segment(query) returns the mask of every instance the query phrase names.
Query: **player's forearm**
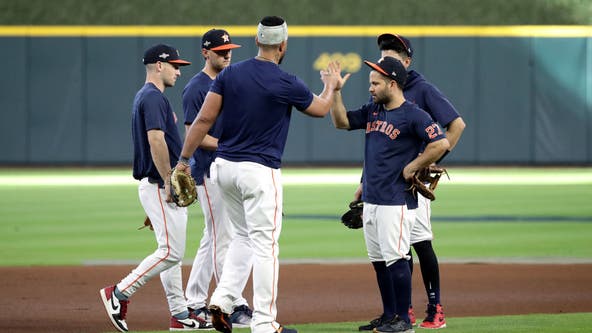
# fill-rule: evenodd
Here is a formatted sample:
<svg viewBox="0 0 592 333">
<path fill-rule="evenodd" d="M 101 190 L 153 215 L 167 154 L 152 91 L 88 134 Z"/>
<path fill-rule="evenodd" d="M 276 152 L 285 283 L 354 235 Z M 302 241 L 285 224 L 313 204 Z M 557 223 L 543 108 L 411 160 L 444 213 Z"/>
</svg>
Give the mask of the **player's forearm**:
<svg viewBox="0 0 592 333">
<path fill-rule="evenodd" d="M 431 164 L 438 160 L 450 146 L 449 142 L 447 138 L 444 138 L 437 141 L 428 144 L 423 152 L 416 159 L 418 163 L 418 169 L 421 168 L 427 167 Z"/>
<path fill-rule="evenodd" d="M 314 113 L 308 115 L 319 117 L 323 117 L 330 112 L 333 103 L 335 92 L 334 88 L 327 85 L 325 85 L 323 91 L 317 96 L 318 103 L 315 104 L 316 108 L 313 109 Z"/>
<path fill-rule="evenodd" d="M 448 150 L 452 151 L 458 142 L 466 126 L 466 125 L 462 118 L 458 117 L 450 123 L 448 127 L 446 132 L 446 136 L 450 144 L 450 148 Z"/>
<path fill-rule="evenodd" d="M 208 134 L 208 135 L 205 136 L 202 142 L 199 147 L 199 148 L 207 150 L 215 151 L 217 149 L 218 139 Z"/>
<path fill-rule="evenodd" d="M 152 156 L 152 159 L 162 179 L 166 180 L 169 173 L 171 169 L 169 155 L 168 151 L 168 147 L 164 138 L 164 134 L 162 137 L 149 136 L 150 151 Z"/>
<path fill-rule="evenodd" d="M 333 98 L 333 105 L 330 112 L 332 121 L 335 127 L 339 129 L 349 129 L 349 122 L 346 113 L 346 109 L 343 102 L 342 96 L 340 91 L 336 91 Z"/>
<path fill-rule="evenodd" d="M 212 151 L 215 151 L 217 148 L 218 139 L 208 134 L 204 137 L 204 138 L 202 142 L 199 146 L 199 148 Z M 186 136 L 189 131 L 191 125 L 186 124 L 185 126 L 185 130 Z"/>
<path fill-rule="evenodd" d="M 180 157 L 189 159 L 193 154 L 198 147 L 202 144 L 207 133 L 208 129 L 206 129 L 207 125 L 202 121 L 201 122 L 199 117 L 191 126 L 186 136 L 180 156 Z"/>
<path fill-rule="evenodd" d="M 445 138 L 429 143 L 426 147 L 424 151 L 419 155 L 405 167 L 405 179 L 408 175 L 412 175 L 418 170 L 427 167 L 431 164 L 438 160 L 450 146 L 449 141 Z"/>
</svg>

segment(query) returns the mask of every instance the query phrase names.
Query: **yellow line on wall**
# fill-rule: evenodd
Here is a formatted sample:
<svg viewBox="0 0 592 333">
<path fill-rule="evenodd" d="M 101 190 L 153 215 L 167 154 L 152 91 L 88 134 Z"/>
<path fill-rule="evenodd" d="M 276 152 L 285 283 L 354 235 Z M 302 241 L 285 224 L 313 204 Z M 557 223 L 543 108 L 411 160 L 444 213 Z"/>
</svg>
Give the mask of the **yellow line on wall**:
<svg viewBox="0 0 592 333">
<path fill-rule="evenodd" d="M 289 36 L 295 37 L 373 37 L 385 32 L 396 33 L 411 37 L 433 36 L 438 37 L 565 37 L 592 37 L 592 26 L 289 26 Z M 171 36 L 186 37 L 200 36 L 213 26 L 35 26 L 31 26 L 0 26 L 0 36 L 9 37 L 74 37 L 78 36 L 95 37 Z M 256 26 L 222 26 L 236 37 L 246 37 L 255 36 Z"/>
</svg>

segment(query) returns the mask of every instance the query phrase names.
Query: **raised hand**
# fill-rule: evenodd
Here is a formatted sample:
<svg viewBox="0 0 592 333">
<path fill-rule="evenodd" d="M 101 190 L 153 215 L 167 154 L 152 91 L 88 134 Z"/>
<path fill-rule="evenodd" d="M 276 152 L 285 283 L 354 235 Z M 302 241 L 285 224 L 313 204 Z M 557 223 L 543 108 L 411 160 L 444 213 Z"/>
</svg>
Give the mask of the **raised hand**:
<svg viewBox="0 0 592 333">
<path fill-rule="evenodd" d="M 339 62 L 335 61 L 330 61 L 328 65 L 327 69 L 320 71 L 321 76 L 321 80 L 327 85 L 333 87 L 333 89 L 337 91 L 341 90 L 344 85 L 351 75 L 351 73 L 347 73 L 345 76 L 341 77 L 341 66 Z"/>
</svg>

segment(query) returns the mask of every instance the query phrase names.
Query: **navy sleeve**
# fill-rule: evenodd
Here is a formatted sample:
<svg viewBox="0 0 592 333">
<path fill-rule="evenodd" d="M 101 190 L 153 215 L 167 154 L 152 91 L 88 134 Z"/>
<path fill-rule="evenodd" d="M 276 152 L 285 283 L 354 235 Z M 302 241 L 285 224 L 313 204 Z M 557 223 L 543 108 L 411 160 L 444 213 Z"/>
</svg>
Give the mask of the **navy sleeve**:
<svg viewBox="0 0 592 333">
<path fill-rule="evenodd" d="M 445 134 L 441 127 L 433 120 L 427 112 L 418 108 L 415 112 L 411 112 L 410 114 L 412 118 L 412 126 L 413 130 L 416 134 L 420 138 L 427 144 L 446 138 Z"/>
<path fill-rule="evenodd" d="M 193 84 L 190 84 L 184 89 L 182 97 L 183 103 L 184 115 L 185 119 L 184 123 L 188 125 L 192 124 L 196 117 L 202 105 L 204 100 L 205 94 L 199 90 L 197 86 Z"/>
<path fill-rule="evenodd" d="M 145 98 L 143 102 L 142 108 L 144 113 L 144 118 L 146 131 L 155 129 L 159 129 L 164 131 L 166 128 L 167 119 L 170 115 L 168 113 L 169 107 L 163 95 L 159 94 L 148 94 Z"/>
<path fill-rule="evenodd" d="M 313 94 L 310 90 L 305 84 L 302 80 L 295 76 L 292 76 L 292 89 L 290 89 L 289 99 L 289 103 L 294 106 L 297 110 L 302 111 L 308 108 L 312 104 L 313 98 Z"/>
<path fill-rule="evenodd" d="M 435 86 L 430 84 L 426 84 L 424 91 L 424 98 L 426 111 L 441 125 L 446 128 L 452 121 L 460 116 L 458 112 L 452 104 L 440 90 Z"/>
<path fill-rule="evenodd" d="M 365 104 L 356 110 L 348 111 L 346 115 L 348 119 L 350 127 L 350 130 L 360 129 L 364 129 L 367 127 L 368 117 L 368 113 L 372 104 Z"/>
</svg>

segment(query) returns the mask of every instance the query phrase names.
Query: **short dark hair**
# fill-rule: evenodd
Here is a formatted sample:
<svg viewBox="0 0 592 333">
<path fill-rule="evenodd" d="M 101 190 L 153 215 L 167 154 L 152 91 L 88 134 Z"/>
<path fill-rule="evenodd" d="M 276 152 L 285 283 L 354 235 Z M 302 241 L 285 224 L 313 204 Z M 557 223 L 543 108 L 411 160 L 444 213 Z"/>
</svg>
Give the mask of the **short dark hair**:
<svg viewBox="0 0 592 333">
<path fill-rule="evenodd" d="M 278 26 L 282 25 L 285 21 L 282 17 L 276 16 L 267 16 L 263 18 L 260 23 L 265 26 Z"/>
<path fill-rule="evenodd" d="M 379 46 L 379 50 L 383 51 L 386 50 L 392 50 L 396 52 L 401 55 L 408 56 L 407 50 L 405 49 L 399 41 L 395 39 L 393 39 L 387 40 L 389 39 L 381 41 L 381 42 Z"/>
</svg>

